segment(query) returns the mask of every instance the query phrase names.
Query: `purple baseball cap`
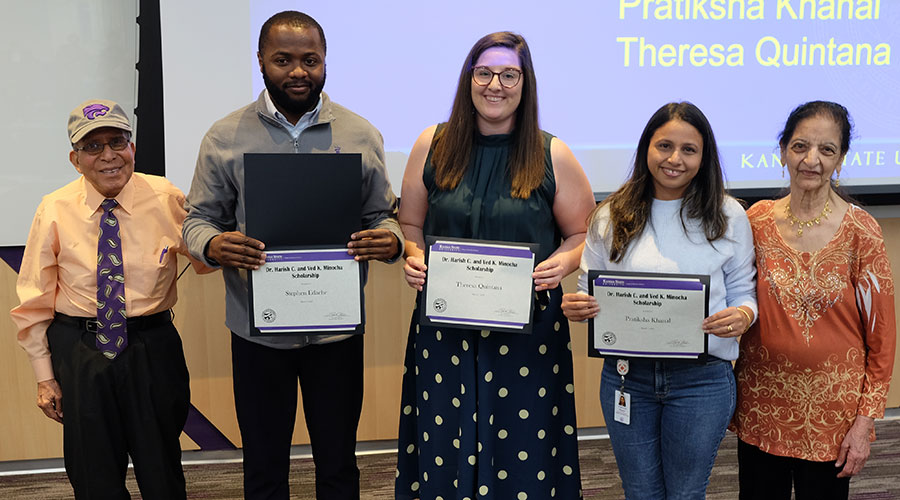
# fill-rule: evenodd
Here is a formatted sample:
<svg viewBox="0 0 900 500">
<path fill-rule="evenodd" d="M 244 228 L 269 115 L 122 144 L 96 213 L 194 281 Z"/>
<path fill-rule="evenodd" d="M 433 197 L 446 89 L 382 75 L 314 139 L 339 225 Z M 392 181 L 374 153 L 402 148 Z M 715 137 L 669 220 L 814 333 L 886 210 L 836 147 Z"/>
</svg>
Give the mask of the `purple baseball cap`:
<svg viewBox="0 0 900 500">
<path fill-rule="evenodd" d="M 109 100 L 96 99 L 86 101 L 74 109 L 71 113 L 68 120 L 68 131 L 69 139 L 72 144 L 76 143 L 93 130 L 104 127 L 116 128 L 132 132 L 129 118 L 119 104 Z"/>
</svg>

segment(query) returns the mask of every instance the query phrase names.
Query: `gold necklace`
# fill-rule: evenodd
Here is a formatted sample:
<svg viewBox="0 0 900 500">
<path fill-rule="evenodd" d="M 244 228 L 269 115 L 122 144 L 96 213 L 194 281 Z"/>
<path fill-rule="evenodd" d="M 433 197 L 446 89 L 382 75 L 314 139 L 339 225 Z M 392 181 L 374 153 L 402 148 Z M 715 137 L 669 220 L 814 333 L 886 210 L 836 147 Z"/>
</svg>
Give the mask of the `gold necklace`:
<svg viewBox="0 0 900 500">
<path fill-rule="evenodd" d="M 829 204 L 829 200 L 826 200 L 824 207 L 820 214 L 814 218 L 805 221 L 798 218 L 792 212 L 790 205 L 790 201 L 789 199 L 785 206 L 785 213 L 792 227 L 797 223 L 797 231 L 798 237 L 802 235 L 804 228 L 808 228 L 813 226 L 813 224 L 818 225 L 820 224 L 822 218 L 828 219 L 828 214 L 832 213 Z"/>
</svg>

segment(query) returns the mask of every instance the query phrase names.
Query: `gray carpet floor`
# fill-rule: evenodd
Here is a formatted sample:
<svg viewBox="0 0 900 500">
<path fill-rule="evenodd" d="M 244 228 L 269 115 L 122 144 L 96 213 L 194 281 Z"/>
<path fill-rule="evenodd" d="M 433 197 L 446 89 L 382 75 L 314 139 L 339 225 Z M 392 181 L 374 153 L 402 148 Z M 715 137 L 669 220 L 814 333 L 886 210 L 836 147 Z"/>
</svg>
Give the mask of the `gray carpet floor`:
<svg viewBox="0 0 900 500">
<path fill-rule="evenodd" d="M 851 500 L 877 500 L 900 499 L 900 419 L 876 422 L 877 441 L 873 444 L 870 458 L 862 473 L 851 480 Z M 604 439 L 582 440 L 579 444 L 584 498 L 591 499 L 624 499 L 609 441 Z M 189 499 L 241 499 L 241 463 L 218 464 L 188 465 L 184 466 Z M 0 476 L 0 499 L 44 500 L 73 498 L 72 491 L 64 473 L 34 474 Z M 358 462 L 361 473 L 361 498 L 368 500 L 393 498 L 396 457 L 394 453 L 361 455 Z M 720 448 L 709 486 L 707 499 L 737 499 L 737 476 L 736 437 L 729 432 Z M 313 464 L 311 459 L 292 460 L 291 485 L 291 497 L 300 500 L 314 500 Z M 129 470 L 128 487 L 136 499 L 140 498 L 133 474 Z"/>
</svg>

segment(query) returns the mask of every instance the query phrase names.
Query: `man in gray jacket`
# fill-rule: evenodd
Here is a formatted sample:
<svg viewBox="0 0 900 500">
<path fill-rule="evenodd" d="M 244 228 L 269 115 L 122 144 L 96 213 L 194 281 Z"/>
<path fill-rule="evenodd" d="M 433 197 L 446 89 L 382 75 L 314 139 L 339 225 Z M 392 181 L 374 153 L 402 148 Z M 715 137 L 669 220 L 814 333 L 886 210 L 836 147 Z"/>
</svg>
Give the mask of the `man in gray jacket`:
<svg viewBox="0 0 900 500">
<path fill-rule="evenodd" d="M 224 117 L 213 125 L 203 139 L 187 204 L 188 213 L 183 233 L 191 254 L 213 265 L 222 266 L 226 287 L 226 324 L 231 331 L 234 397 L 244 452 L 244 490 L 246 499 L 288 499 L 289 451 L 296 412 L 298 380 L 316 468 L 316 492 L 319 499 L 359 499 L 359 474 L 355 458 L 355 444 L 363 393 L 363 344 L 361 335 L 280 335 L 276 337 L 250 337 L 247 296 L 247 273 L 265 263 L 265 243 L 246 236 L 243 175 L 243 153 L 362 153 L 362 231 L 349 235 L 348 252 L 365 266 L 365 261 L 375 259 L 390 262 L 402 255 L 403 237 L 396 219 L 397 202 L 386 175 L 382 138 L 378 131 L 364 119 L 330 100 L 322 90 L 325 80 L 325 36 L 318 22 L 305 14 L 288 10 L 272 17 L 261 27 L 258 58 L 266 88 L 255 102 Z"/>
</svg>

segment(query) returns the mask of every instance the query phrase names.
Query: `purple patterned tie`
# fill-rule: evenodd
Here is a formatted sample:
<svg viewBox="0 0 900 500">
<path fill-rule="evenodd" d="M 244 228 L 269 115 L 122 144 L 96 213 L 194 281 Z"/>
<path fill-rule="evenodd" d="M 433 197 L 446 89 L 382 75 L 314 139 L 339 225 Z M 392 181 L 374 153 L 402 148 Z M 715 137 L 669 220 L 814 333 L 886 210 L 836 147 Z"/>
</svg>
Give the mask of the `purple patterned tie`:
<svg viewBox="0 0 900 500">
<path fill-rule="evenodd" d="M 121 242 L 117 218 L 112 212 L 119 204 L 113 199 L 105 199 L 102 204 L 104 211 L 101 217 L 98 245 L 97 290 L 97 325 L 96 346 L 108 359 L 113 359 L 126 348 L 127 343 L 124 275 Z"/>
</svg>

